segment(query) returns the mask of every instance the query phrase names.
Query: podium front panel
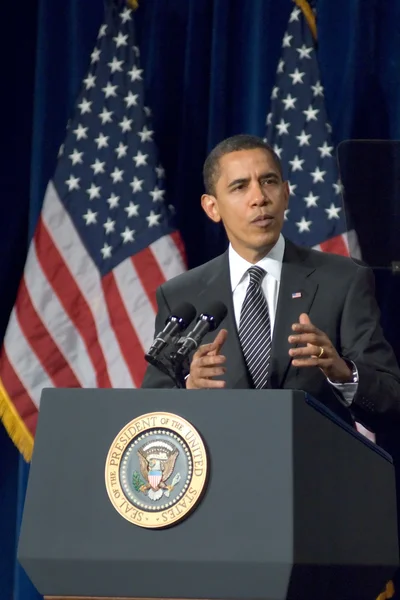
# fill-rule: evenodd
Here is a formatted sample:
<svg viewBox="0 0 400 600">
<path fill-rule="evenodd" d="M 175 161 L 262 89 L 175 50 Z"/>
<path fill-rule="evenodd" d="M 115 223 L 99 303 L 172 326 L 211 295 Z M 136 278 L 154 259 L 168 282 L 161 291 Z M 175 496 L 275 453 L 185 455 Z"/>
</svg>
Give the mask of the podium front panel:
<svg viewBox="0 0 400 600">
<path fill-rule="evenodd" d="M 212 390 L 204 391 L 164 390 L 75 390 L 47 390 L 43 394 L 19 547 L 19 559 L 38 590 L 46 596 L 258 600 L 311 600 L 315 598 L 350 600 L 375 597 L 398 566 L 397 522 L 393 465 L 356 436 L 306 402 L 303 392 L 284 390 Z M 209 474 L 204 496 L 190 516 L 167 529 L 145 529 L 124 519 L 112 505 L 105 486 L 105 460 L 116 435 L 133 420 L 150 412 L 166 412 L 176 414 L 193 424 L 202 437 L 208 453 Z M 380 490 L 373 498 L 374 487 Z"/>
</svg>

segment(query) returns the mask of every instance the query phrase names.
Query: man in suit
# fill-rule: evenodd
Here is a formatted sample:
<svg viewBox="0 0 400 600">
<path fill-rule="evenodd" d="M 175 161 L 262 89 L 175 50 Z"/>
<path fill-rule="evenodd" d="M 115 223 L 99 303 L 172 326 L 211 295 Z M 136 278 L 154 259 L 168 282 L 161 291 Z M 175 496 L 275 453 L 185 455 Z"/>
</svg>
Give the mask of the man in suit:
<svg viewBox="0 0 400 600">
<path fill-rule="evenodd" d="M 302 389 L 321 401 L 348 422 L 358 421 L 375 432 L 387 418 L 400 416 L 400 372 L 392 349 L 384 338 L 379 322 L 380 316 L 374 294 L 374 280 L 371 270 L 349 258 L 328 254 L 297 246 L 282 236 L 281 232 L 290 195 L 288 184 L 283 178 L 279 157 L 259 137 L 240 135 L 221 141 L 206 159 L 203 173 L 206 192 L 201 199 L 203 209 L 212 221 L 223 223 L 230 245 L 224 254 L 163 284 L 157 291 L 158 311 L 155 330 L 160 331 L 172 309 L 184 300 L 193 303 L 199 311 L 215 300 L 223 301 L 229 311 L 216 333 L 209 334 L 192 358 L 186 384 L 187 389 L 216 388 L 279 388 Z M 174 387 L 173 381 L 149 365 L 143 384 L 147 388 Z"/>
</svg>

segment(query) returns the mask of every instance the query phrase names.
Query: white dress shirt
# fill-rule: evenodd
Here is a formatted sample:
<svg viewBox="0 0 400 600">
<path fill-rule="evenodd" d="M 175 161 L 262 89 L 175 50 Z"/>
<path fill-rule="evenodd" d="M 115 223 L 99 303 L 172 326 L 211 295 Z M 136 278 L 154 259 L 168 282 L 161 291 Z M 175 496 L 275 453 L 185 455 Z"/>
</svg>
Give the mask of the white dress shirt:
<svg viewBox="0 0 400 600">
<path fill-rule="evenodd" d="M 271 328 L 271 338 L 273 336 L 279 292 L 285 244 L 284 238 L 281 234 L 276 244 L 269 253 L 269 254 L 255 264 L 265 270 L 266 274 L 262 281 L 261 287 L 267 301 L 269 312 Z M 230 245 L 229 248 L 229 255 L 230 277 L 232 289 L 235 320 L 239 331 L 241 309 L 243 304 L 249 282 L 249 276 L 247 272 L 250 267 L 255 266 L 241 257 Z M 358 383 L 333 383 L 328 379 L 329 383 L 337 389 L 340 393 L 341 399 L 346 406 L 350 406 L 356 392 Z"/>
</svg>

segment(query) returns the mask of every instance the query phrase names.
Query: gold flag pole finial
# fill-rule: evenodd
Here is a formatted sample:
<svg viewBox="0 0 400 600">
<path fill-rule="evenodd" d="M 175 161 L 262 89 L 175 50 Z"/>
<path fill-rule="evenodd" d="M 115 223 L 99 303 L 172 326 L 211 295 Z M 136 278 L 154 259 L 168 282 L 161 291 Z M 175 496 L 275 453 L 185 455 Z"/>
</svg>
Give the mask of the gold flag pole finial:
<svg viewBox="0 0 400 600">
<path fill-rule="evenodd" d="M 127 4 L 131 9 L 136 10 L 138 7 L 138 0 L 127 0 Z"/>
<path fill-rule="evenodd" d="M 303 13 L 306 20 L 309 26 L 314 39 L 317 40 L 317 28 L 315 15 L 308 1 L 309 0 L 293 0 Z"/>
<path fill-rule="evenodd" d="M 378 596 L 377 600 L 388 600 L 394 597 L 395 591 L 394 586 L 392 581 L 389 581 L 386 585 L 386 587 L 384 591 Z"/>
</svg>

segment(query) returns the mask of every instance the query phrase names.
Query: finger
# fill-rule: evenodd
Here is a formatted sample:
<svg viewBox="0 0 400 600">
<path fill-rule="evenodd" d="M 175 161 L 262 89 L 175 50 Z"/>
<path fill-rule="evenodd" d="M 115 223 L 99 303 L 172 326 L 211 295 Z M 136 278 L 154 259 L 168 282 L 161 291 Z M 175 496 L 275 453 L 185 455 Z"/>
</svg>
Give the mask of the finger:
<svg viewBox="0 0 400 600">
<path fill-rule="evenodd" d="M 186 389 L 190 389 L 221 388 L 225 387 L 226 383 L 224 380 L 217 380 L 205 378 L 197 377 L 197 378 L 190 374 L 186 381 Z"/>
<path fill-rule="evenodd" d="M 288 341 L 293 344 L 311 344 L 315 346 L 324 346 L 329 344 L 329 341 L 324 334 L 312 332 L 313 333 L 306 333 L 296 334 L 289 336 Z"/>
<path fill-rule="evenodd" d="M 211 345 L 212 347 L 210 351 L 209 352 L 210 355 L 217 355 L 220 353 L 221 349 L 227 338 L 228 333 L 226 329 L 221 329 L 218 333 L 216 337 Z"/>
<path fill-rule="evenodd" d="M 301 358 L 293 359 L 291 364 L 295 367 L 303 368 L 306 367 L 318 367 L 322 368 L 328 366 L 324 363 L 326 363 L 326 359 L 319 359 L 315 357 L 311 357 L 307 358 Z"/>
<path fill-rule="evenodd" d="M 305 325 L 312 325 L 311 321 L 308 314 L 306 313 L 301 313 L 299 319 L 299 323 Z"/>
<path fill-rule="evenodd" d="M 192 368 L 204 367 L 220 365 L 226 361 L 226 357 L 220 354 L 215 356 L 214 355 L 206 354 L 208 355 L 197 358 L 192 360 Z"/>
<path fill-rule="evenodd" d="M 327 352 L 324 347 L 324 351 L 322 357 L 318 356 L 321 354 L 321 346 L 307 345 L 309 346 L 295 348 L 291 348 L 289 351 L 290 356 L 298 358 L 312 357 L 319 358 L 323 358 L 325 359 L 329 357 Z"/>
<path fill-rule="evenodd" d="M 213 347 L 214 342 L 206 344 L 199 346 L 199 347 L 196 351 L 193 356 L 193 360 L 200 358 L 208 354 L 209 353 L 213 352 L 214 345 Z"/>
<path fill-rule="evenodd" d="M 199 378 L 201 379 L 196 380 L 193 382 L 196 388 L 221 388 L 225 387 L 226 383 L 224 380 L 216 380 L 204 378 Z"/>
<path fill-rule="evenodd" d="M 221 348 L 227 337 L 228 331 L 222 328 L 218 333 L 215 339 L 212 343 L 206 344 L 201 345 L 197 350 L 193 356 L 193 360 L 204 356 L 208 354 L 212 356 L 220 353 Z"/>
<path fill-rule="evenodd" d="M 314 325 L 310 323 L 311 324 L 294 323 L 292 326 L 292 330 L 296 332 L 297 333 L 315 333 L 320 331 L 314 326 Z"/>
<path fill-rule="evenodd" d="M 224 375 L 226 373 L 226 369 L 222 367 L 204 367 L 206 368 L 202 368 L 194 369 L 192 373 L 195 379 L 202 379 L 215 377 Z"/>
</svg>

